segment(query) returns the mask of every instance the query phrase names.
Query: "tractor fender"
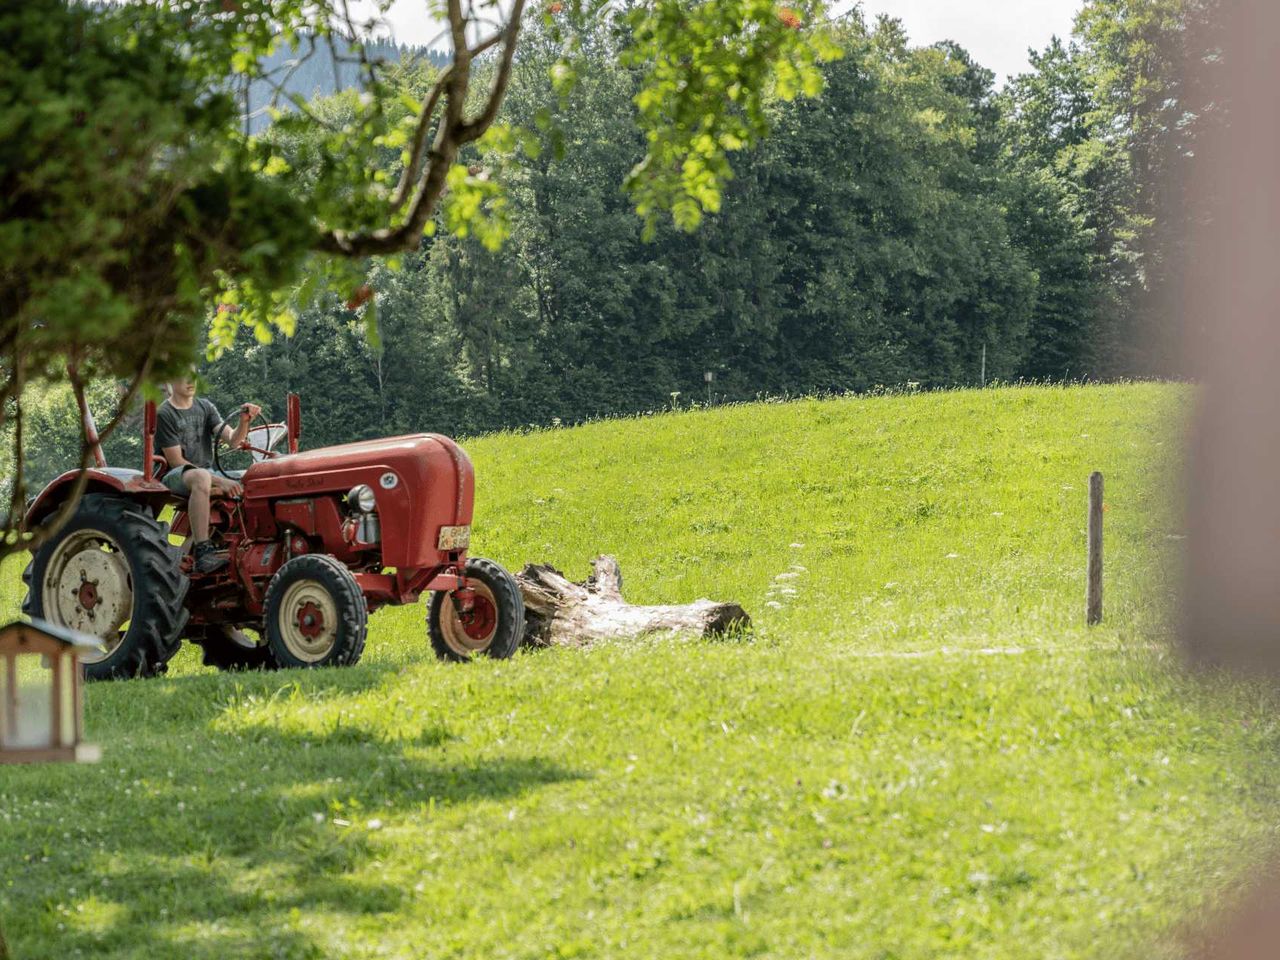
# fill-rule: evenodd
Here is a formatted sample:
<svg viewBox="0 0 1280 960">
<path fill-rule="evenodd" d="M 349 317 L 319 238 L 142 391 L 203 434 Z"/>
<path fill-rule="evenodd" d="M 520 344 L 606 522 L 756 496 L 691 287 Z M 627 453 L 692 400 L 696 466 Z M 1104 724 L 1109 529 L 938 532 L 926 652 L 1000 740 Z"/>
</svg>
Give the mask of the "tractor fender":
<svg viewBox="0 0 1280 960">
<path fill-rule="evenodd" d="M 84 493 L 104 493 L 121 495 L 144 503 L 155 512 L 171 495 L 167 488 L 157 481 L 144 480 L 141 471 L 128 469 L 107 467 L 87 469 L 88 477 Z M 56 511 L 70 495 L 80 474 L 79 470 L 71 470 L 64 473 L 45 486 L 28 507 L 25 518 L 25 525 L 28 530 L 33 529 Z"/>
</svg>

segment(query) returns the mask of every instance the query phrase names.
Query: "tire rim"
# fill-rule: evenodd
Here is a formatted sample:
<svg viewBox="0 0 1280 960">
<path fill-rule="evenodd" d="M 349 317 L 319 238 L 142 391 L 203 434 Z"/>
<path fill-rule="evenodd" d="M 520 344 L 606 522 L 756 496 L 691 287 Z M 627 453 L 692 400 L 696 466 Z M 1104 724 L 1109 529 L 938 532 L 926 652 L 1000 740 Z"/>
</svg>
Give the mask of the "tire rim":
<svg viewBox="0 0 1280 960">
<path fill-rule="evenodd" d="M 133 590 L 129 567 L 121 548 L 114 538 L 97 530 L 85 529 L 72 532 L 56 545 L 46 568 L 42 586 L 42 608 L 44 617 L 54 624 L 90 635 L 101 641 L 105 649 L 100 653 L 88 653 L 80 658 L 83 663 L 97 663 L 111 656 L 123 641 L 132 612 Z"/>
<path fill-rule="evenodd" d="M 340 622 L 336 602 L 324 586 L 314 580 L 300 580 L 287 588 L 281 601 L 278 616 L 278 626 L 283 643 L 291 655 L 306 663 L 318 663 L 328 656 L 336 644 Z"/>
<path fill-rule="evenodd" d="M 498 628 L 497 604 L 492 590 L 485 583 L 472 579 L 469 584 L 475 594 L 475 603 L 473 611 L 466 622 L 460 619 L 450 597 L 446 596 L 442 599 L 440 614 L 440 629 L 446 645 L 457 655 L 467 658 L 487 650 L 492 644 Z"/>
</svg>

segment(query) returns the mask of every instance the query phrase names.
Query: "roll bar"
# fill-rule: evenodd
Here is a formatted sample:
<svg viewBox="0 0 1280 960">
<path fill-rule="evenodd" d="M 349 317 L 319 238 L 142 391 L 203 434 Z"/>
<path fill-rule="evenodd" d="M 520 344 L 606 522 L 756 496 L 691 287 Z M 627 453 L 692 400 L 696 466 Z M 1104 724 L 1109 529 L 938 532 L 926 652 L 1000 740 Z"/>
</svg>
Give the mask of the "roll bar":
<svg viewBox="0 0 1280 960">
<path fill-rule="evenodd" d="M 294 454 L 298 452 L 300 439 L 302 430 L 300 397 L 295 393 L 288 393 L 286 400 L 286 423 L 289 453 Z"/>
</svg>

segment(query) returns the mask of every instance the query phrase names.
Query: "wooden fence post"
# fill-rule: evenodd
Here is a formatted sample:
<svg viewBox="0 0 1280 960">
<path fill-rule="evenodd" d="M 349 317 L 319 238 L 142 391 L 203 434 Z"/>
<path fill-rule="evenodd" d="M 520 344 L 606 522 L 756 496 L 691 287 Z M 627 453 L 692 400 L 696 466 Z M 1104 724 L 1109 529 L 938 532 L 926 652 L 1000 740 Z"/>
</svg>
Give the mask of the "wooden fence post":
<svg viewBox="0 0 1280 960">
<path fill-rule="evenodd" d="M 1102 472 L 1095 472 L 1090 476 L 1089 487 L 1087 586 L 1086 619 L 1089 626 L 1099 625 L 1103 618 L 1103 528 L 1104 480 Z"/>
</svg>

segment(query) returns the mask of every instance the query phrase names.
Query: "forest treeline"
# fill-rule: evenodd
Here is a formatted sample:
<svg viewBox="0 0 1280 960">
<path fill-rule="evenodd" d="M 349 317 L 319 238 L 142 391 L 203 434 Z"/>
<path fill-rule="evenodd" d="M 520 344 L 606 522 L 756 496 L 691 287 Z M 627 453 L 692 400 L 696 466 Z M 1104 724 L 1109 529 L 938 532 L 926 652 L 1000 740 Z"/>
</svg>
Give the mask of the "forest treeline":
<svg viewBox="0 0 1280 960">
<path fill-rule="evenodd" d="M 768 395 L 863 391 L 912 383 L 926 389 L 1023 378 L 1059 380 L 1176 374 L 1160 292 L 1177 263 L 1179 238 L 1197 206 L 1180 192 L 1181 172 L 1226 112 L 1207 86 L 1184 78 L 1186 61 L 1213 64 L 1212 0 L 1089 0 L 1072 35 L 1033 55 L 1030 71 L 996 89 L 993 75 L 955 44 L 913 48 L 898 21 L 865 22 L 856 11 L 834 25 L 844 56 L 824 66 L 826 87 L 819 98 L 774 104 L 771 135 L 758 148 L 737 155 L 720 210 L 690 233 L 664 226 L 650 239 L 620 185 L 642 152 L 634 120 L 637 70 L 620 62 L 618 38 L 604 26 L 584 38 L 578 82 L 566 97 L 554 91 L 547 72 L 560 51 L 533 25 L 523 39 L 504 115 L 520 146 L 499 158 L 478 153 L 467 160 L 507 183 L 502 246 L 441 230 L 398 262 L 369 261 L 364 279 L 372 300 L 335 288 L 301 313 L 294 336 L 260 344 L 244 329 L 232 347 L 202 370 L 209 394 L 222 406 L 253 399 L 280 417 L 287 390 L 303 396 L 307 446 L 423 430 L 468 435 L 499 428 L 561 423 L 706 401 L 708 371 L 716 402 Z M 436 67 L 421 59 L 401 72 L 404 85 L 420 93 Z M 349 93 L 313 101 L 311 110 L 341 119 Z M 32 460 L 33 473 L 48 473 L 59 456 L 51 446 Z M 125 463 L 136 432 L 127 430 L 113 442 Z M 387 150 L 388 174 L 396 172 L 399 150 Z"/>
</svg>

